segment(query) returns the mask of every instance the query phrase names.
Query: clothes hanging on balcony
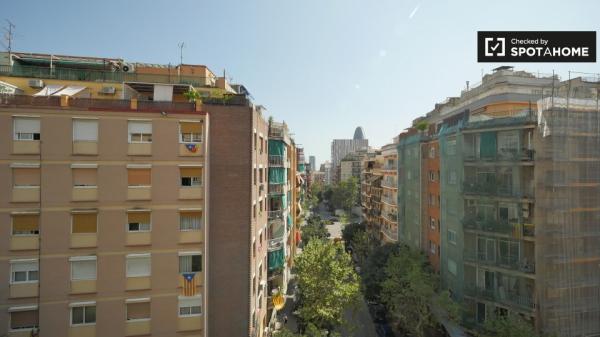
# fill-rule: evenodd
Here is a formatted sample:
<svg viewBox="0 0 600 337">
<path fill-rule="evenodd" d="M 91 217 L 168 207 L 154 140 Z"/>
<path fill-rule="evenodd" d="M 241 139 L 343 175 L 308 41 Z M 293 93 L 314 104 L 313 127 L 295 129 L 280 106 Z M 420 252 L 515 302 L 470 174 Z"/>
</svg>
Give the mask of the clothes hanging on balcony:
<svg viewBox="0 0 600 337">
<path fill-rule="evenodd" d="M 268 252 L 268 270 L 271 271 L 275 270 L 280 269 L 284 266 L 284 254 L 283 245 L 282 248 L 274 251 Z"/>
</svg>

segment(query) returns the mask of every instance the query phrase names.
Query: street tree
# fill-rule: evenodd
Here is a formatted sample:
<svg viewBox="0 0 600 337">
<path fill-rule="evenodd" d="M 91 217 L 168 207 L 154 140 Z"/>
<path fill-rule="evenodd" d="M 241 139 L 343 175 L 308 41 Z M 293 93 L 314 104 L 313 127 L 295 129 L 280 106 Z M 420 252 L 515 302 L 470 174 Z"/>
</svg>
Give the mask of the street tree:
<svg viewBox="0 0 600 337">
<path fill-rule="evenodd" d="M 355 273 L 350 257 L 344 250 L 341 244 L 333 243 L 329 241 L 316 239 L 310 241 L 296 261 L 297 284 L 299 289 L 299 300 L 301 304 L 298 310 L 299 318 L 307 324 L 313 324 L 319 329 L 332 330 L 343 323 L 344 311 L 356 304 L 359 297 L 359 276 Z"/>
<path fill-rule="evenodd" d="M 497 336 L 508 337 L 536 337 L 540 336 L 535 330 L 532 324 L 515 315 L 509 315 L 507 316 L 499 316 L 488 319 L 485 321 L 483 331 L 478 335 L 481 337 L 493 337 Z"/>
<path fill-rule="evenodd" d="M 390 256 L 395 253 L 399 252 L 402 246 L 401 244 L 388 244 L 390 243 L 380 246 L 376 246 L 368 256 L 364 268 L 362 268 L 362 280 L 364 294 L 367 300 L 379 301 L 381 292 L 381 285 L 386 278 L 385 267 Z"/>
<path fill-rule="evenodd" d="M 359 194 L 359 187 L 357 179 L 355 177 L 345 180 L 334 186 L 332 195 L 330 200 L 335 208 L 343 209 L 349 212 L 357 203 Z"/>
<path fill-rule="evenodd" d="M 301 227 L 302 234 L 302 238 L 304 245 L 308 245 L 309 242 L 314 239 L 328 239 L 328 232 L 320 216 L 314 214 L 307 219 L 307 223 Z"/>
</svg>

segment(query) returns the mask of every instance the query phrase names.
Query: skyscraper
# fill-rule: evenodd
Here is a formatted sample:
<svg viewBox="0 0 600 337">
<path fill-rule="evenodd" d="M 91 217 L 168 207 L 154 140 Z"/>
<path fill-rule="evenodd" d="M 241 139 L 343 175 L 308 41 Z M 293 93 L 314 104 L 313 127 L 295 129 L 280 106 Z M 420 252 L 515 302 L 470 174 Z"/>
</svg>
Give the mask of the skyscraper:
<svg viewBox="0 0 600 337">
<path fill-rule="evenodd" d="M 364 138 L 364 133 L 362 127 L 358 126 L 355 130 L 353 139 L 334 139 L 331 144 L 331 168 L 333 171 L 331 175 L 332 180 L 337 181 L 339 177 L 336 177 L 337 168 L 340 164 L 341 160 L 347 155 L 351 153 L 355 152 L 359 150 L 364 150 L 368 149 L 368 140 Z"/>
<path fill-rule="evenodd" d="M 316 170 L 316 157 L 314 156 L 309 156 L 309 159 L 310 171 L 313 172 Z"/>
</svg>

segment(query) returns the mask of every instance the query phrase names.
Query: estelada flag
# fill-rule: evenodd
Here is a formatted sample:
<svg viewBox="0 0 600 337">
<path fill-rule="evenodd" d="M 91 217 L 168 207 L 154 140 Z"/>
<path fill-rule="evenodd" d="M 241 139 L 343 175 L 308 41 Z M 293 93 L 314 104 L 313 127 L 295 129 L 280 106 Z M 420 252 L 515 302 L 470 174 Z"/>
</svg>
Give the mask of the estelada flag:
<svg viewBox="0 0 600 337">
<path fill-rule="evenodd" d="M 182 274 L 183 282 L 182 295 L 185 296 L 194 296 L 196 295 L 197 287 L 195 275 L 195 273 L 184 273 Z"/>
</svg>

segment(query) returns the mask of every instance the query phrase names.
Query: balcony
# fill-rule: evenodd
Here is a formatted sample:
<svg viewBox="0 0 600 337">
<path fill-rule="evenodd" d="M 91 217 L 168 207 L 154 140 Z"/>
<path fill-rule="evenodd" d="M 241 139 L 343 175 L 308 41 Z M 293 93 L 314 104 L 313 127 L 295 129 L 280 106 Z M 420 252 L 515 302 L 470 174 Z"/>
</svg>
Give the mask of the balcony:
<svg viewBox="0 0 600 337">
<path fill-rule="evenodd" d="M 382 215 L 387 221 L 396 223 L 398 219 L 398 215 L 395 213 L 383 213 Z"/>
<path fill-rule="evenodd" d="M 179 146 L 179 156 L 190 157 L 196 157 L 203 156 L 205 151 L 204 152 L 204 148 L 203 143 L 199 142 L 197 143 L 180 143 Z"/>
<path fill-rule="evenodd" d="M 284 194 L 284 185 L 282 184 L 269 184 L 269 194 Z"/>
<path fill-rule="evenodd" d="M 535 262 L 529 262 L 535 260 L 532 258 L 526 258 L 520 259 L 516 256 L 499 256 L 492 258 L 488 257 L 485 252 L 475 252 L 471 250 L 466 250 L 464 254 L 464 260 L 468 262 L 477 263 L 485 265 L 497 267 L 505 269 L 518 271 L 529 274 L 535 274 Z"/>
<path fill-rule="evenodd" d="M 381 199 L 383 202 L 389 205 L 396 206 L 397 204 L 397 200 L 394 198 L 386 196 L 383 196 Z"/>
<path fill-rule="evenodd" d="M 278 155 L 269 155 L 268 160 L 269 158 L 269 166 L 272 167 L 282 167 L 285 165 L 284 156 Z"/>
<path fill-rule="evenodd" d="M 465 228 L 467 229 L 504 234 L 512 234 L 513 232 L 514 226 L 506 222 L 490 219 L 483 219 L 479 217 L 473 216 L 465 216 L 462 222 Z"/>
<path fill-rule="evenodd" d="M 283 221 L 284 217 L 283 216 L 283 210 L 271 210 L 273 211 L 268 211 L 268 220 L 271 221 Z"/>
<path fill-rule="evenodd" d="M 391 228 L 390 228 L 387 226 L 382 226 L 381 225 L 380 230 L 384 235 L 387 239 L 389 241 L 394 241 L 394 242 L 398 240 L 398 231 L 397 227 Z"/>
<path fill-rule="evenodd" d="M 530 162 L 534 160 L 534 150 L 526 149 L 520 149 L 504 148 L 497 151 L 494 156 L 490 156 L 482 157 L 480 155 L 472 154 L 465 154 L 464 160 L 467 162 L 472 162 L 481 161 L 485 162 L 502 161 L 509 161 L 516 162 L 514 161 Z"/>
<path fill-rule="evenodd" d="M 397 183 L 395 182 L 386 181 L 382 181 L 381 183 L 381 187 L 392 189 L 397 189 L 398 187 Z"/>
<path fill-rule="evenodd" d="M 486 289 L 471 285 L 465 285 L 465 292 L 467 296 L 478 298 L 494 302 L 498 302 L 506 305 L 519 307 L 528 310 L 532 310 L 536 308 L 536 304 L 532 296 L 520 294 L 514 292 L 497 289 Z"/>
<path fill-rule="evenodd" d="M 392 171 L 396 172 L 397 170 L 397 165 L 384 165 L 381 169 L 384 171 Z"/>
<path fill-rule="evenodd" d="M 533 199 L 533 191 L 525 188 L 520 189 L 512 186 L 503 186 L 498 184 L 494 182 L 478 182 L 468 181 L 463 184 L 463 192 L 465 195 L 488 196 L 504 197 L 515 198 L 520 198 Z"/>
</svg>

